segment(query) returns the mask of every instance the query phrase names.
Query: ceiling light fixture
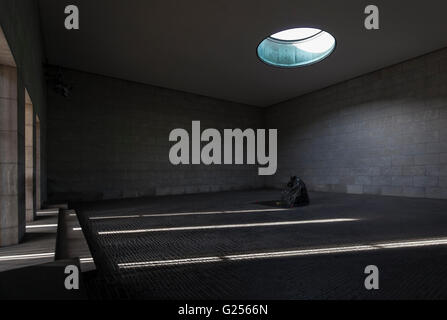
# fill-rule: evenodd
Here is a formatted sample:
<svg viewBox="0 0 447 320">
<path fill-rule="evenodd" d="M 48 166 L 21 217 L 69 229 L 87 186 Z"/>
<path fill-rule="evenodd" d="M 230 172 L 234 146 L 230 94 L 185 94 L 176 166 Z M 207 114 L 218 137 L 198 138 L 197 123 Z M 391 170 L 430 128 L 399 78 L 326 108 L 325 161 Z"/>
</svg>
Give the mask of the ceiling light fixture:
<svg viewBox="0 0 447 320">
<path fill-rule="evenodd" d="M 330 33 L 314 28 L 293 28 L 273 34 L 262 41 L 257 48 L 257 52 L 260 59 L 267 64 L 278 67 L 295 67 L 309 65 L 321 61 L 330 55 L 334 50 L 336 46 L 336 40 Z"/>
</svg>

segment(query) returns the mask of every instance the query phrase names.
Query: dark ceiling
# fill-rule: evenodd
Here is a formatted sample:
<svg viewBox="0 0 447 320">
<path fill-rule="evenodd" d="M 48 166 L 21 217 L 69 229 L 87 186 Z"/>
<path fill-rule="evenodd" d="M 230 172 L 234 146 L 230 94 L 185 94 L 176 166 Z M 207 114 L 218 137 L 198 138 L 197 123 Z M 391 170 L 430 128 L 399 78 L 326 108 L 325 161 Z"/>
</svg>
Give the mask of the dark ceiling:
<svg viewBox="0 0 447 320">
<path fill-rule="evenodd" d="M 190 92 L 212 97 L 259 106 L 266 106 L 358 76 L 447 46 L 447 24 L 445 16 L 447 9 L 447 0 L 410 1 L 406 0 L 376 0 L 372 1 L 350 0 L 303 1 L 269 0 L 185 0 L 181 1 L 165 0 L 40 0 L 40 5 L 46 52 L 49 64 Z M 282 69 L 271 67 L 258 60 L 256 53 L 257 44 L 265 37 L 280 30 L 299 26 L 311 26 L 326 30 L 337 38 L 337 50 L 327 59 L 317 64 L 306 67 L 292 69 Z M 367 31 L 364 27 L 364 7 L 372 3 L 380 8 L 380 31 Z M 64 7 L 70 4 L 78 5 L 80 10 L 80 31 L 69 31 L 64 28 Z"/>
</svg>

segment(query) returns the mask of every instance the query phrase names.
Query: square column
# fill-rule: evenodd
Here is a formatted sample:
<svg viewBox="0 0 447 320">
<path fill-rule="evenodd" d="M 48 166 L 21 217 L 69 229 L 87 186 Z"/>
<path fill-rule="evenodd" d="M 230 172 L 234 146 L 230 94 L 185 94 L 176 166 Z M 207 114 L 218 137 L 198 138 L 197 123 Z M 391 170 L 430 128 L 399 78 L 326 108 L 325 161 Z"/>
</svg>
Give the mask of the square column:
<svg viewBox="0 0 447 320">
<path fill-rule="evenodd" d="M 6 246 L 16 244 L 23 238 L 25 231 L 24 192 L 24 172 L 25 168 L 24 159 L 24 114 L 20 110 L 18 99 L 17 86 L 17 69 L 13 67 L 0 65 L 0 246 Z"/>
<path fill-rule="evenodd" d="M 34 221 L 35 217 L 34 180 L 34 146 L 34 114 L 33 105 L 28 93 L 25 89 L 25 185 L 26 221 L 30 222 Z"/>
</svg>

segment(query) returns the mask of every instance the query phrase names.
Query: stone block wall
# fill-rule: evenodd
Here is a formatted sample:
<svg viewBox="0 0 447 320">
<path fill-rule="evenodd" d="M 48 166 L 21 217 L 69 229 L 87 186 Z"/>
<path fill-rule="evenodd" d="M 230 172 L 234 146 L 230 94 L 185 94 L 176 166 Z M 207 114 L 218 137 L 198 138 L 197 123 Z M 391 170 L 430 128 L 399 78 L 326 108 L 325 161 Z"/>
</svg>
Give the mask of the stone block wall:
<svg viewBox="0 0 447 320">
<path fill-rule="evenodd" d="M 444 49 L 300 97 L 267 108 L 265 115 L 267 127 L 278 127 L 278 175 L 266 178 L 266 186 L 281 187 L 290 175 L 300 175 L 307 183 L 310 190 L 348 193 L 447 199 L 447 49 Z"/>
</svg>

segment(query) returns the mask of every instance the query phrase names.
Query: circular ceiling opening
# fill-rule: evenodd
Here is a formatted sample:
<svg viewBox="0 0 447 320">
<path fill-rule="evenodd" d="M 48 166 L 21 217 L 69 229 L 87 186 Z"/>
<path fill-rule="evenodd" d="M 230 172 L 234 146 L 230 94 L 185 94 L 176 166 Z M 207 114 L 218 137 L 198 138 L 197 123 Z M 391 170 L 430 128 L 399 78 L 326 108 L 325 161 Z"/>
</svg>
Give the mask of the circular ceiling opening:
<svg viewBox="0 0 447 320">
<path fill-rule="evenodd" d="M 268 37 L 261 42 L 257 48 L 257 52 L 260 59 L 267 64 L 279 67 L 295 67 L 309 65 L 320 61 L 326 58 L 334 51 L 336 44 L 335 38 L 327 32 L 313 28 L 293 28 L 276 33 Z"/>
</svg>

